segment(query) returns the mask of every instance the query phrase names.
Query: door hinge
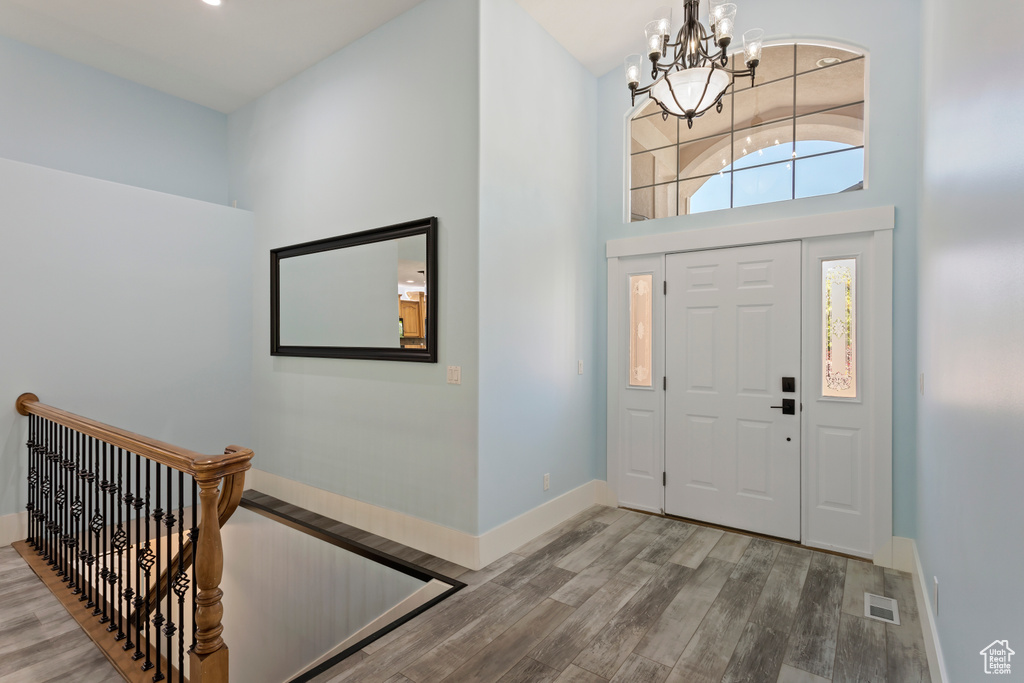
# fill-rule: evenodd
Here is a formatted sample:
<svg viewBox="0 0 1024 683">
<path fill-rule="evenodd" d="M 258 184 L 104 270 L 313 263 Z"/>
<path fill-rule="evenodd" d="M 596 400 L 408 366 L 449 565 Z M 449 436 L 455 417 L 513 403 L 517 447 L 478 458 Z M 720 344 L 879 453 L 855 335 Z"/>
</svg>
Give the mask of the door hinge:
<svg viewBox="0 0 1024 683">
<path fill-rule="evenodd" d="M 663 390 L 666 390 L 667 392 L 667 376 L 663 376 Z"/>
<path fill-rule="evenodd" d="M 663 471 L 663 487 L 666 486 L 667 486 L 667 479 L 666 472 Z"/>
<path fill-rule="evenodd" d="M 663 294 L 667 294 L 667 280 L 665 281 L 663 281 Z"/>
</svg>

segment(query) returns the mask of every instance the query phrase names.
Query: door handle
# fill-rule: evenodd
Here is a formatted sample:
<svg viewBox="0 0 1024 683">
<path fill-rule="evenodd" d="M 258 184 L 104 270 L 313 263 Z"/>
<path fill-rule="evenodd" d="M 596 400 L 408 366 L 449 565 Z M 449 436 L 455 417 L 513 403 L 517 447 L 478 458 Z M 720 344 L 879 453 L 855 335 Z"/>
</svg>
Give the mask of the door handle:
<svg viewBox="0 0 1024 683">
<path fill-rule="evenodd" d="M 782 406 L 771 406 L 771 408 L 776 409 L 781 409 L 784 415 L 795 415 L 795 399 L 782 399 Z"/>
</svg>

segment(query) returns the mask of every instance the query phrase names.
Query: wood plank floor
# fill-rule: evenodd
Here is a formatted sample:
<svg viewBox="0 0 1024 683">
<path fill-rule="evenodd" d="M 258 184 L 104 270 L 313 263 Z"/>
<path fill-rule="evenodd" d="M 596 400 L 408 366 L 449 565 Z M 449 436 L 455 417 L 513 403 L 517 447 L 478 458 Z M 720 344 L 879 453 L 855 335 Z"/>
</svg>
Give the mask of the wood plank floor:
<svg viewBox="0 0 1024 683">
<path fill-rule="evenodd" d="M 913 682 L 930 680 L 911 576 L 862 562 L 776 542 L 597 505 L 479 571 L 458 573 L 468 588 L 377 641 L 316 680 L 394 683 L 479 682 L 628 683 L 734 683 Z M 895 626 L 862 617 L 864 591 L 899 598 L 903 626 Z"/>
<path fill-rule="evenodd" d="M 46 683 L 59 681 L 69 683 L 103 683 L 123 680 L 77 623 L 24 561 L 12 546 L 0 547 L 0 683 Z"/>
<path fill-rule="evenodd" d="M 911 575 L 799 547 L 624 510 L 595 506 L 476 572 L 254 492 L 246 492 L 265 504 L 466 583 L 466 589 L 369 645 L 315 681 L 425 683 L 464 681 L 614 683 L 710 682 L 809 683 L 860 681 L 904 683 L 930 680 Z M 11 548 L 0 549 L 0 681 L 96 681 L 119 680 L 107 662 Z M 864 591 L 898 598 L 903 626 L 889 625 L 862 617 Z"/>
</svg>

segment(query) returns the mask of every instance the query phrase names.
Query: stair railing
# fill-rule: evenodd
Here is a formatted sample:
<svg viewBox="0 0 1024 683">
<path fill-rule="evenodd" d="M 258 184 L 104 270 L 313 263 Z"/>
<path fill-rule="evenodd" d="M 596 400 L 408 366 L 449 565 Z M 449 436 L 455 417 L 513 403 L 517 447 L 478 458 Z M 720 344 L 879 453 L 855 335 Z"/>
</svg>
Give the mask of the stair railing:
<svg viewBox="0 0 1024 683">
<path fill-rule="evenodd" d="M 228 649 L 223 640 L 221 589 L 224 561 L 220 529 L 238 506 L 246 472 L 251 466 L 252 450 L 230 445 L 222 455 L 203 455 L 41 404 L 34 394 L 22 394 L 15 403 L 19 413 L 28 417 L 28 537 L 15 546 L 127 681 L 185 681 L 186 657 L 190 683 L 228 683 Z"/>
</svg>

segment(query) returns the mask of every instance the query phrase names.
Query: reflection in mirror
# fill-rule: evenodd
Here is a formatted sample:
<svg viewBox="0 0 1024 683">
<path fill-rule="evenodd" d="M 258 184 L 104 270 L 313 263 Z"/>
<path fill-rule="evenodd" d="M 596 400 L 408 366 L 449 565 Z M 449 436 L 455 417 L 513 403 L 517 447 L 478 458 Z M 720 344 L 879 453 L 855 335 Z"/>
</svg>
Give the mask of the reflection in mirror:
<svg viewBox="0 0 1024 683">
<path fill-rule="evenodd" d="M 436 362 L 436 332 L 434 328 L 436 308 L 436 218 L 419 221 L 271 250 L 272 307 L 272 355 L 320 356 Z"/>
</svg>

